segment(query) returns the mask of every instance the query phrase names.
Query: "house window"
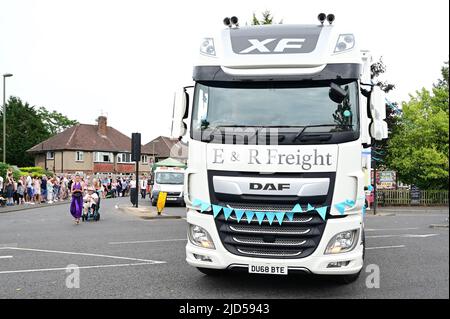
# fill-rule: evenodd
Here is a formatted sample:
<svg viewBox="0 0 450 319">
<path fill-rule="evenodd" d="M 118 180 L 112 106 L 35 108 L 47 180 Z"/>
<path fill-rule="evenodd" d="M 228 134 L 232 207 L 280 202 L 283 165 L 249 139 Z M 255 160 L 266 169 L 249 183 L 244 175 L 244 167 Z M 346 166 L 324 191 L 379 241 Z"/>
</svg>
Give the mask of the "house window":
<svg viewBox="0 0 450 319">
<path fill-rule="evenodd" d="M 46 158 L 50 160 L 53 160 L 54 158 L 54 153 L 53 151 L 49 151 L 47 152 L 47 156 Z"/>
<path fill-rule="evenodd" d="M 117 156 L 117 162 L 120 163 L 129 163 L 133 162 L 131 160 L 131 154 L 129 153 L 119 153 Z"/>
<path fill-rule="evenodd" d="M 142 155 L 141 158 L 141 162 L 144 163 L 148 163 L 148 159 L 147 155 Z"/>
<path fill-rule="evenodd" d="M 78 162 L 83 162 L 84 160 L 84 152 L 82 151 L 77 151 L 76 154 L 76 159 L 74 159 Z"/>
<path fill-rule="evenodd" d="M 111 163 L 113 158 L 113 154 L 108 152 L 96 152 L 95 155 L 95 162 L 107 163 Z"/>
</svg>

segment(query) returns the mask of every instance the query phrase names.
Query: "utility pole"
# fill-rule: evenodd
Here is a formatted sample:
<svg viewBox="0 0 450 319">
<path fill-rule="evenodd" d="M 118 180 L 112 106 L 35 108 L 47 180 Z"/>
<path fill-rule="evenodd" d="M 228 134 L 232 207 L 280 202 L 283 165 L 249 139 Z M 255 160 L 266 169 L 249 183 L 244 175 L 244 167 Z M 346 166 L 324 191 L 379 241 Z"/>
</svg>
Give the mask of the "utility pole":
<svg viewBox="0 0 450 319">
<path fill-rule="evenodd" d="M 6 163 L 6 78 L 8 77 L 12 77 L 13 75 L 14 74 L 7 73 L 5 74 L 3 74 L 3 158 L 2 158 L 4 163 Z"/>
</svg>

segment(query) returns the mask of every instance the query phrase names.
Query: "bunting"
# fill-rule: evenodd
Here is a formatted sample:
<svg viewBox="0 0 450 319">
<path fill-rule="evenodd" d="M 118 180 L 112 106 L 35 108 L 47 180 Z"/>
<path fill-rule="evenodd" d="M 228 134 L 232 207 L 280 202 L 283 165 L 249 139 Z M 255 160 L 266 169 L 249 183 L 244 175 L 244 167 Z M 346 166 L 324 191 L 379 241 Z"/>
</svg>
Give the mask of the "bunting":
<svg viewBox="0 0 450 319">
<path fill-rule="evenodd" d="M 211 204 L 195 198 L 192 203 L 193 206 L 199 207 L 200 211 L 203 212 L 208 211 L 211 207 L 215 219 L 221 212 L 226 220 L 228 220 L 233 212 L 237 222 L 241 222 L 245 215 L 247 223 L 251 223 L 255 216 L 260 226 L 266 219 L 271 226 L 274 222 L 282 225 L 285 218 L 292 222 L 295 214 L 300 214 L 310 212 L 316 212 L 325 221 L 329 206 L 315 207 L 308 203 L 305 210 L 301 205 L 297 204 L 289 211 L 266 212 L 264 211 L 251 211 L 239 209 L 235 209 L 218 205 Z M 345 212 L 346 208 L 355 206 L 356 202 L 353 200 L 347 200 L 333 205 L 342 216 Z M 366 207 L 364 206 L 361 213 L 364 216 L 366 212 Z"/>
</svg>

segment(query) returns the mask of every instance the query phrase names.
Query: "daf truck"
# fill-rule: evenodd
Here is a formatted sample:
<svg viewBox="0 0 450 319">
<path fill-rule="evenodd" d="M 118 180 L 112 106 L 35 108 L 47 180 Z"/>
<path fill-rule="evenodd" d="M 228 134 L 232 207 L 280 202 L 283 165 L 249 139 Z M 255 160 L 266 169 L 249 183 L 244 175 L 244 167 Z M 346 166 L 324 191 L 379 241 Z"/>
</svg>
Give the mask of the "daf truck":
<svg viewBox="0 0 450 319">
<path fill-rule="evenodd" d="M 346 283 L 356 280 L 363 267 L 365 247 L 364 224 L 364 187 L 362 163 L 362 153 L 373 141 L 387 138 L 386 109 L 384 93 L 379 86 L 372 84 L 370 72 L 371 53 L 358 47 L 358 39 L 351 30 L 341 30 L 334 22 L 334 15 L 319 14 L 319 23 L 307 25 L 287 25 L 239 26 L 237 17 L 225 18 L 225 28 L 216 34 L 209 34 L 201 41 L 198 60 L 193 70 L 193 95 L 187 86 L 177 91 L 173 113 L 173 135 L 188 143 L 188 167 L 186 171 L 184 199 L 187 207 L 188 239 L 186 247 L 186 262 L 208 275 L 219 274 L 226 270 L 239 269 L 252 273 L 283 275 L 300 272 L 333 276 Z"/>
</svg>

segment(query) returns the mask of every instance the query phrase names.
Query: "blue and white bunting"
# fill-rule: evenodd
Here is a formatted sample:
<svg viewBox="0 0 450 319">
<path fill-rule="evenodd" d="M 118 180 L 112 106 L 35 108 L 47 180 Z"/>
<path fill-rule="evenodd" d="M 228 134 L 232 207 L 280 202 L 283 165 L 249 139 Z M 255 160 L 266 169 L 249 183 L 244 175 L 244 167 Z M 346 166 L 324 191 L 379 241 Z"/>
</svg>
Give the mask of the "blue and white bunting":
<svg viewBox="0 0 450 319">
<path fill-rule="evenodd" d="M 325 220 L 326 218 L 327 207 L 325 205 L 324 207 L 316 208 L 316 210 L 322 219 Z"/>
<path fill-rule="evenodd" d="M 266 216 L 268 220 L 270 225 L 272 225 L 273 221 L 275 217 L 275 213 L 273 212 L 266 212 Z"/>
<path fill-rule="evenodd" d="M 218 214 L 219 214 L 222 209 L 222 206 L 214 205 L 212 205 L 213 214 L 214 218 L 216 218 Z"/>
<path fill-rule="evenodd" d="M 303 211 L 300 205 L 301 204 L 296 204 L 291 211 L 291 212 L 298 213 L 302 213 Z"/>
<path fill-rule="evenodd" d="M 285 212 L 276 212 L 275 215 L 278 221 L 279 225 L 282 225 L 283 219 L 284 221 Z"/>
<path fill-rule="evenodd" d="M 257 218 L 259 225 L 261 225 L 263 221 L 265 216 L 265 212 L 255 212 L 255 214 Z"/>
<path fill-rule="evenodd" d="M 294 216 L 294 212 L 286 212 L 285 214 L 287 218 L 291 221 L 293 221 Z"/>
<path fill-rule="evenodd" d="M 312 205 L 308 203 L 307 208 L 308 213 L 310 211 L 316 210 L 315 209 Z"/>
</svg>

